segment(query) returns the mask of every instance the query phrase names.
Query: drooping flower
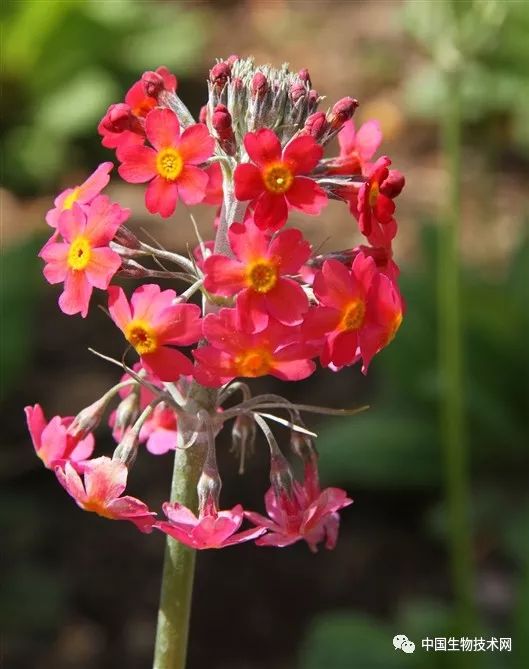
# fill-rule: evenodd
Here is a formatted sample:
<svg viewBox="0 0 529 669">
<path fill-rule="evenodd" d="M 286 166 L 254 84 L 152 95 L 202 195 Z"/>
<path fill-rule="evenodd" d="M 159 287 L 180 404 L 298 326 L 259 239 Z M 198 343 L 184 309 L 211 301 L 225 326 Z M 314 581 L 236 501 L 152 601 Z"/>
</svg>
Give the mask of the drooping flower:
<svg viewBox="0 0 529 669">
<path fill-rule="evenodd" d="M 325 343 L 320 357 L 323 365 L 331 365 L 336 368 L 354 364 L 362 357 L 363 363 L 362 370 L 365 374 L 372 357 L 394 336 L 402 320 L 402 307 L 399 293 L 394 284 L 388 277 L 377 270 L 374 260 L 361 252 L 356 255 L 350 271 L 337 260 L 327 260 L 315 277 L 313 286 L 314 292 L 321 306 L 315 308 L 308 313 L 304 321 L 305 334 L 310 340 L 317 332 L 324 333 Z"/>
<path fill-rule="evenodd" d="M 90 461 L 85 468 L 83 480 L 68 461 L 64 466 L 56 466 L 55 472 L 60 483 L 80 507 L 84 510 L 97 513 L 99 516 L 115 520 L 127 520 L 133 523 L 143 532 L 151 532 L 156 514 L 150 511 L 146 504 L 137 498 L 122 495 L 126 487 L 128 472 L 126 465 L 121 461 L 108 458 L 103 456 Z"/>
<path fill-rule="evenodd" d="M 231 248 L 235 255 L 235 259 L 215 254 L 206 259 L 204 266 L 205 279 L 204 286 L 211 293 L 226 296 L 237 295 L 237 314 L 242 328 L 250 332 L 262 331 L 268 325 L 269 315 L 285 325 L 297 325 L 302 322 L 303 314 L 308 310 L 308 298 L 298 282 L 285 276 L 297 274 L 310 255 L 311 251 L 310 244 L 304 240 L 300 231 L 295 229 L 281 231 L 272 239 L 258 228 L 251 219 L 243 223 L 231 224 L 228 235 Z"/>
<path fill-rule="evenodd" d="M 126 94 L 124 103 L 118 103 L 110 106 L 98 126 L 98 131 L 102 138 L 102 145 L 108 148 L 114 148 L 127 145 L 143 144 L 145 137 L 144 123 L 146 115 L 158 105 L 157 98 L 146 94 L 144 80 L 139 80 L 134 83 Z M 175 92 L 177 85 L 176 77 L 170 73 L 166 67 L 162 66 L 155 71 L 162 77 L 166 90 Z"/>
<path fill-rule="evenodd" d="M 230 510 L 219 511 L 215 508 L 211 507 L 197 518 L 194 513 L 184 506 L 178 503 L 165 503 L 162 508 L 169 520 L 155 523 L 154 527 L 191 548 L 198 549 L 218 549 L 237 544 L 257 538 L 266 532 L 265 528 L 260 527 L 238 532 L 244 518 L 244 513 L 241 505 L 237 505 Z"/>
<path fill-rule="evenodd" d="M 63 211 L 71 209 L 74 203 L 82 205 L 88 205 L 108 185 L 110 178 L 109 173 L 113 167 L 113 162 L 104 162 L 98 166 L 95 170 L 81 185 L 66 189 L 57 196 L 54 201 L 54 207 L 46 213 L 46 221 L 52 228 L 57 228 L 60 215 Z"/>
<path fill-rule="evenodd" d="M 154 148 L 146 146 L 124 146 L 118 148 L 117 155 L 122 164 L 118 170 L 123 179 L 131 183 L 142 183 L 149 182 L 146 193 L 146 207 L 152 213 L 158 213 L 165 218 L 172 215 L 180 198 L 187 204 L 196 204 L 203 200 L 208 183 L 208 176 L 205 171 L 196 166 L 207 160 L 213 153 L 214 141 L 204 124 L 195 124 L 188 127 L 180 135 L 180 124 L 177 116 L 170 109 L 155 109 L 147 115 L 145 122 L 145 130 L 147 138 Z"/>
<path fill-rule="evenodd" d="M 391 160 L 386 156 L 382 156 L 368 171 L 368 181 L 359 188 L 357 196 L 350 201 L 350 207 L 351 211 L 358 221 L 360 231 L 373 246 L 387 247 L 396 235 L 397 229 L 397 224 L 393 216 L 395 209 L 393 198 L 399 194 L 404 185 L 404 178 L 400 175 L 402 179 L 398 185 L 394 179 L 388 179 L 390 172 L 389 167 Z"/>
<path fill-rule="evenodd" d="M 255 512 L 246 511 L 245 516 L 258 527 L 266 528 L 269 533 L 257 539 L 256 544 L 262 546 L 272 546 L 283 547 L 304 539 L 307 543 L 311 551 L 316 553 L 318 544 L 324 540 L 326 549 L 333 549 L 336 544 L 339 527 L 339 510 L 350 505 L 352 501 L 344 490 L 330 487 L 321 491 L 318 482 L 314 463 L 306 466 L 304 483 L 293 481 L 291 490 L 271 487 L 265 495 L 265 505 L 269 518 Z"/>
<path fill-rule="evenodd" d="M 294 381 L 306 378 L 314 372 L 315 364 L 311 359 L 316 353 L 314 346 L 302 342 L 300 327 L 286 327 L 270 317 L 267 327 L 258 333 L 250 334 L 240 330 L 237 326 L 239 320 L 235 309 L 221 309 L 218 314 L 210 314 L 204 319 L 203 332 L 210 345 L 198 348 L 192 352 L 199 365 L 195 369 L 195 378 L 205 386 L 217 387 L 237 377 L 255 378 L 266 375 L 271 375 L 281 379 Z"/>
<path fill-rule="evenodd" d="M 201 335 L 200 309 L 196 304 L 175 303 L 176 293 L 172 290 L 161 291 L 156 284 L 147 284 L 138 288 L 132 296 L 130 305 L 122 289 L 115 286 L 109 287 L 109 309 L 111 317 L 140 357 L 142 366 L 163 381 L 175 381 L 182 375 L 190 375 L 193 371 L 193 363 L 183 354 L 171 345 L 188 345 L 196 342 Z"/>
<path fill-rule="evenodd" d="M 48 469 L 53 469 L 57 465 L 70 461 L 74 468 L 82 468 L 84 464 L 92 454 L 94 447 L 94 439 L 91 433 L 81 440 L 77 439 L 68 433 L 68 428 L 72 423 L 75 417 L 64 417 L 56 416 L 47 422 L 40 404 L 32 406 L 25 407 L 26 420 L 33 444 L 37 455 Z"/>
<path fill-rule="evenodd" d="M 353 120 L 348 120 L 343 125 L 338 135 L 338 140 L 340 148 L 340 157 L 331 161 L 328 171 L 331 174 L 364 174 L 371 158 L 372 158 L 379 146 L 382 140 L 382 134 L 379 123 L 374 120 L 366 121 L 357 131 Z"/>
<path fill-rule="evenodd" d="M 59 299 L 59 305 L 63 313 L 70 315 L 78 313 L 86 317 L 93 288 L 106 289 L 112 277 L 121 266 L 121 257 L 108 246 L 120 226 L 129 217 L 129 210 L 123 209 L 117 204 L 113 204 L 106 196 L 100 195 L 86 208 L 75 203 L 60 215 L 58 222 L 58 230 L 64 241 L 59 242 L 55 241 L 55 235 L 45 245 L 39 254 L 46 262 L 43 272 L 48 282 L 52 284 L 64 282 L 64 290 Z"/>
<path fill-rule="evenodd" d="M 274 231 L 279 229 L 286 223 L 289 207 L 311 215 L 318 215 L 327 203 L 327 196 L 323 190 L 314 180 L 307 176 L 315 167 L 322 156 L 323 150 L 310 135 L 293 138 L 282 151 L 279 139 L 273 131 L 264 128 L 254 132 L 247 133 L 244 139 L 244 145 L 249 156 L 253 163 L 243 163 L 238 165 L 234 173 L 235 191 L 236 198 L 241 201 L 250 200 L 250 205 L 255 206 L 254 219 L 257 226 L 264 230 Z"/>
</svg>

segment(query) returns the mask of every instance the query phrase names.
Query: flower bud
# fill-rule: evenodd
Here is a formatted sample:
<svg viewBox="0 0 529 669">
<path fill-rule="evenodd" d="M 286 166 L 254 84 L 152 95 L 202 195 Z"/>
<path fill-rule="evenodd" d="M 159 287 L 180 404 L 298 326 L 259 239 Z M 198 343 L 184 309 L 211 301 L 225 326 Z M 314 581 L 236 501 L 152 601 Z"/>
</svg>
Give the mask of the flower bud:
<svg viewBox="0 0 529 669">
<path fill-rule="evenodd" d="M 329 128 L 329 124 L 327 120 L 324 112 L 316 112 L 309 116 L 306 121 L 303 129 L 302 134 L 312 136 L 317 141 L 323 137 Z"/>
<path fill-rule="evenodd" d="M 316 455 L 316 451 L 313 440 L 310 436 L 294 430 L 292 430 L 290 438 L 290 444 L 293 452 L 305 462 L 311 461 Z"/>
<path fill-rule="evenodd" d="M 220 62 L 215 65 L 210 71 L 210 80 L 213 85 L 218 89 L 222 89 L 227 82 L 230 77 L 231 73 L 231 66 L 226 62 Z"/>
<path fill-rule="evenodd" d="M 137 419 L 140 413 L 139 391 L 136 389 L 130 392 L 118 405 L 115 414 L 113 429 L 114 433 L 122 435 L 132 426 Z"/>
<path fill-rule="evenodd" d="M 82 440 L 98 426 L 103 416 L 110 399 L 107 394 L 102 397 L 95 402 L 78 413 L 68 428 L 68 434 L 78 440 Z"/>
<path fill-rule="evenodd" d="M 239 455 L 239 474 L 243 474 L 246 454 L 253 451 L 256 435 L 256 424 L 252 417 L 241 413 L 235 420 L 232 429 L 232 448 L 230 449 Z"/>
<path fill-rule="evenodd" d="M 388 197 L 392 199 L 399 195 L 404 187 L 405 183 L 405 177 L 399 170 L 389 170 L 388 176 L 380 186 L 380 192 Z"/>
<path fill-rule="evenodd" d="M 295 83 L 290 87 L 289 94 L 290 98 L 294 104 L 300 99 L 305 96 L 307 92 L 305 86 L 300 83 Z"/>
<path fill-rule="evenodd" d="M 133 115 L 130 106 L 124 103 L 120 103 L 116 104 L 110 105 L 106 113 L 101 122 L 103 127 L 109 132 L 120 133 L 127 130 L 131 130 L 137 126 L 138 122 Z"/>
<path fill-rule="evenodd" d="M 300 80 L 304 83 L 308 84 L 309 88 L 311 86 L 311 82 L 310 75 L 308 69 L 304 68 L 298 72 L 298 76 Z"/>
<path fill-rule="evenodd" d="M 219 143 L 222 149 L 229 155 L 234 155 L 236 146 L 235 138 L 232 128 L 232 119 L 227 107 L 219 103 L 215 108 L 212 117 L 212 126 L 218 138 Z"/>
<path fill-rule="evenodd" d="M 288 462 L 279 450 L 272 452 L 271 454 L 270 469 L 270 480 L 272 487 L 276 493 L 278 495 L 285 491 L 290 494 L 293 484 L 293 477 L 291 469 Z"/>
<path fill-rule="evenodd" d="M 319 94 L 316 90 L 312 89 L 309 92 L 308 98 L 309 110 L 312 110 L 311 111 L 316 109 L 320 100 L 320 98 Z"/>
<path fill-rule="evenodd" d="M 113 241 L 128 249 L 137 250 L 141 248 L 141 244 L 137 237 L 130 229 L 123 225 L 121 225 L 116 232 L 114 236 Z"/>
<path fill-rule="evenodd" d="M 240 59 L 238 55 L 234 54 L 232 54 L 226 59 L 226 63 L 231 67 Z"/>
<path fill-rule="evenodd" d="M 208 108 L 207 105 L 203 105 L 200 110 L 199 115 L 199 122 L 205 124 L 207 123 L 208 112 Z"/>
<path fill-rule="evenodd" d="M 208 453 L 197 487 L 197 492 L 199 503 L 199 511 L 200 515 L 209 515 L 219 508 L 219 501 L 222 484 L 216 463 L 215 457 Z M 210 447 L 214 449 L 214 445 Z"/>
<path fill-rule="evenodd" d="M 263 97 L 268 90 L 268 82 L 265 75 L 261 72 L 257 72 L 253 77 L 251 84 L 251 88 L 252 94 L 258 97 Z"/>
<path fill-rule="evenodd" d="M 165 84 L 164 79 L 159 73 L 152 71 L 147 71 L 143 73 L 141 80 L 143 84 L 145 94 L 149 97 L 157 99 L 160 93 L 165 90 Z"/>
<path fill-rule="evenodd" d="M 114 460 L 119 460 L 129 467 L 133 465 L 136 458 L 138 450 L 139 440 L 139 436 L 138 431 L 133 428 L 128 428 L 114 452 L 112 458 Z"/>
<path fill-rule="evenodd" d="M 337 130 L 348 120 L 352 117 L 359 104 L 357 100 L 350 97 L 345 97 L 338 101 L 333 107 L 329 119 L 330 124 L 333 130 Z"/>
</svg>

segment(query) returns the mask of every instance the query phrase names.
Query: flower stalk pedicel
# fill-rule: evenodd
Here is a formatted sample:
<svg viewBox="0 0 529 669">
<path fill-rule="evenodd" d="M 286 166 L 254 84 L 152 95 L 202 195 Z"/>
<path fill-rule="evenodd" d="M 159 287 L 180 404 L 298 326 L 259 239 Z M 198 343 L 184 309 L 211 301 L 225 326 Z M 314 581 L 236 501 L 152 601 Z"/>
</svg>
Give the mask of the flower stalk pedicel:
<svg viewBox="0 0 529 669">
<path fill-rule="evenodd" d="M 147 211 L 169 218 L 181 200 L 187 205 L 203 203 L 218 207 L 213 240 L 199 240 L 192 257 L 150 245 L 124 225 L 130 213 L 103 194 L 113 164 L 103 162 L 84 183 L 61 193 L 45 219 L 54 232 L 41 251 L 47 281 L 65 284 L 58 305 L 64 313 L 86 315 L 99 290 L 108 292 L 108 312 L 122 338 L 131 366 L 97 354 L 126 371 L 113 387 L 75 417 L 56 416 L 47 422 L 39 405 L 26 408 L 29 431 L 38 455 L 80 507 L 109 519 L 131 521 L 141 532 L 162 531 L 167 537 L 154 665 L 155 669 L 183 669 L 185 664 L 195 551 L 254 541 L 259 546 L 285 546 L 303 540 L 312 551 L 337 545 L 340 510 L 352 503 L 344 490 L 320 487 L 314 434 L 303 425 L 301 412 L 345 414 L 349 411 L 293 404 L 279 395 L 253 395 L 245 380 L 270 375 L 289 382 L 305 379 L 321 364 L 332 372 L 360 362 L 364 374 L 374 356 L 392 341 L 400 325 L 404 309 L 391 245 L 397 233 L 394 202 L 405 182 L 388 157 L 373 158 L 383 137 L 376 121 L 369 121 L 356 130 L 352 117 L 359 103 L 347 96 L 326 111 L 317 109 L 323 98 L 312 87 L 308 71 L 256 66 L 252 59 L 232 56 L 215 64 L 208 77 L 208 100 L 197 123 L 178 95 L 176 78 L 164 67 L 146 73 L 129 90 L 124 101 L 110 106 L 98 127 L 104 146 L 116 150 L 119 176 L 131 183 L 148 183 L 145 198 Z M 264 495 L 268 517 L 237 504 L 231 509 L 222 509 L 220 476 L 216 464 L 217 435 L 229 422 L 240 474 L 256 446 L 256 430 L 264 434 L 270 450 L 270 488 Z M 356 246 L 316 254 L 300 230 L 286 226 L 291 210 L 318 217 L 331 199 L 339 200 L 359 238 Z M 142 501 L 125 493 L 129 469 L 145 457 L 145 451 L 155 456 L 175 451 L 171 496 L 160 517 Z M 95 449 L 93 431 L 113 403 L 108 419 L 116 445 L 113 454 L 92 456 Z M 290 430 L 290 454 L 304 463 L 303 481 L 297 480 L 268 423 L 273 422 Z M 113 281 L 116 277 L 146 280 L 130 297 Z M 156 280 L 185 281 L 186 290 L 161 289 Z M 340 155 L 324 159 L 324 148 L 337 136 Z M 234 396 L 241 399 L 225 409 L 225 402 Z M 155 258 L 158 269 L 143 263 Z"/>
</svg>

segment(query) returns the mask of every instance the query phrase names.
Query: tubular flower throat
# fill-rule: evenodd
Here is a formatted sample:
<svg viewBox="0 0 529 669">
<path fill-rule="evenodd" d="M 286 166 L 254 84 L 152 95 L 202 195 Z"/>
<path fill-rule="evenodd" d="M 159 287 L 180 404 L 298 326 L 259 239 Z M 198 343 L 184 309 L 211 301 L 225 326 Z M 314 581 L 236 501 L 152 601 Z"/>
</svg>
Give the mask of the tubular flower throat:
<svg viewBox="0 0 529 669">
<path fill-rule="evenodd" d="M 265 259 L 261 259 L 251 264 L 247 272 L 247 281 L 248 287 L 252 288 L 256 292 L 265 294 L 272 290 L 275 286 L 278 280 L 278 270 L 276 265 L 272 262 Z"/>
<path fill-rule="evenodd" d="M 240 375 L 246 377 L 256 377 L 266 375 L 272 367 L 272 357 L 268 351 L 264 349 L 253 349 L 237 357 L 235 361 L 237 367 Z"/>
<path fill-rule="evenodd" d="M 76 187 L 65 199 L 63 205 L 63 210 L 71 209 L 74 202 L 76 202 L 81 194 L 81 187 Z"/>
<path fill-rule="evenodd" d="M 289 167 L 281 162 L 271 164 L 263 169 L 263 179 L 266 189 L 273 194 L 282 194 L 288 191 L 293 184 L 294 176 Z"/>
<path fill-rule="evenodd" d="M 171 147 L 167 147 L 158 152 L 156 159 L 156 168 L 159 175 L 169 181 L 175 181 L 180 175 L 184 166 L 184 162 L 180 153 L 177 149 Z"/>
<path fill-rule="evenodd" d="M 155 352 L 158 348 L 158 343 L 156 334 L 151 326 L 146 321 L 138 319 L 139 320 L 133 320 L 125 327 L 125 336 L 127 340 L 134 348 L 139 355 L 143 355 Z"/>
<path fill-rule="evenodd" d="M 90 242 L 85 236 L 80 235 L 73 240 L 68 251 L 67 260 L 68 266 L 73 270 L 84 270 L 90 261 L 92 253 L 91 254 L 92 248 Z"/>
<path fill-rule="evenodd" d="M 343 315 L 340 325 L 340 330 L 351 331 L 359 330 L 362 326 L 364 321 L 366 309 L 363 300 L 357 299 L 349 303 L 345 309 Z"/>
</svg>

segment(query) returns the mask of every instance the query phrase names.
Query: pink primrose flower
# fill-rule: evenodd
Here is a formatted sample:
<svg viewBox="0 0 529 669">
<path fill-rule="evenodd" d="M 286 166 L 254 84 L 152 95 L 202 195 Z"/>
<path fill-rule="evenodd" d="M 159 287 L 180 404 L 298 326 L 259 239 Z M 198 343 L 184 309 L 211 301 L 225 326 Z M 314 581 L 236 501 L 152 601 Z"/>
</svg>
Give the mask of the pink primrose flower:
<svg viewBox="0 0 529 669">
<path fill-rule="evenodd" d="M 244 518 L 244 513 L 241 505 L 237 505 L 230 510 L 219 511 L 213 506 L 197 518 L 188 508 L 178 503 L 166 503 L 162 507 L 169 521 L 160 521 L 155 523 L 154 527 L 193 549 L 217 549 L 237 544 L 257 538 L 266 532 L 265 528 L 260 527 L 238 532 Z"/>
<path fill-rule="evenodd" d="M 182 375 L 192 374 L 193 368 L 191 361 L 182 353 L 171 346 L 176 345 L 189 345 L 196 342 L 201 335 L 202 323 L 200 316 L 201 310 L 196 304 L 176 303 L 176 293 L 172 290 L 161 291 L 158 285 L 148 284 L 138 288 L 132 296 L 130 305 L 121 287 L 112 286 L 109 289 L 109 309 L 111 317 L 140 357 L 141 363 L 146 370 L 156 376 L 162 381 L 175 381 Z"/>
<path fill-rule="evenodd" d="M 236 223 L 231 225 L 228 233 L 230 245 L 235 255 L 235 260 L 222 255 L 213 255 L 206 259 L 204 266 L 205 279 L 204 286 L 211 293 L 226 296 L 237 295 L 237 314 L 242 328 L 249 332 L 261 331 L 267 327 L 270 315 L 284 325 L 297 325 L 301 323 L 309 305 L 307 296 L 299 283 L 285 275 L 295 275 L 309 258 L 311 251 L 310 244 L 304 240 L 301 231 L 294 229 L 281 231 L 272 239 L 258 228 L 251 219 L 243 223 Z"/>
<path fill-rule="evenodd" d="M 369 161 L 374 155 L 381 143 L 382 139 L 382 134 L 379 123 L 375 120 L 371 120 L 361 125 L 357 131 L 353 120 L 348 120 L 343 125 L 338 135 L 338 140 L 340 148 L 340 157 L 332 161 L 332 165 L 328 172 L 332 174 L 364 174 L 369 164 Z"/>
<path fill-rule="evenodd" d="M 294 381 L 304 379 L 313 373 L 315 365 L 311 358 L 317 354 L 317 348 L 302 341 L 300 327 L 287 327 L 270 317 L 267 327 L 258 333 L 250 334 L 240 330 L 237 325 L 239 320 L 235 309 L 221 309 L 218 314 L 210 314 L 204 319 L 203 332 L 209 344 L 192 351 L 198 365 L 195 369 L 195 378 L 205 386 L 217 387 L 237 377 L 255 378 L 269 374 L 281 379 Z"/>
<path fill-rule="evenodd" d="M 290 494 L 286 489 L 275 490 L 272 486 L 265 495 L 265 505 L 269 518 L 255 512 L 245 512 L 245 516 L 258 527 L 266 528 L 269 533 L 257 539 L 256 544 L 262 546 L 272 546 L 283 547 L 304 539 L 307 543 L 311 551 L 316 553 L 318 544 L 324 540 L 326 549 L 333 549 L 336 545 L 339 527 L 339 510 L 353 503 L 344 490 L 337 488 L 326 488 L 321 492 L 313 464 L 307 464 L 304 484 L 294 480 Z"/>
<path fill-rule="evenodd" d="M 327 260 L 316 276 L 313 285 L 314 293 L 321 306 L 313 309 L 308 313 L 304 324 L 305 334 L 309 339 L 313 336 L 317 337 L 317 332 L 324 333 L 325 343 L 320 357 L 323 366 L 332 365 L 335 369 L 354 364 L 362 357 L 363 363 L 362 370 L 365 374 L 372 357 L 393 338 L 402 320 L 402 307 L 399 293 L 391 279 L 377 270 L 374 260 L 361 252 L 356 255 L 350 271 L 337 260 Z"/>
<path fill-rule="evenodd" d="M 147 208 L 151 213 L 159 213 L 164 217 L 169 217 L 174 213 L 178 200 L 182 199 L 185 204 L 196 204 L 204 199 L 208 183 L 208 174 L 197 166 L 207 160 L 213 153 L 214 141 L 204 124 L 195 124 L 187 128 L 180 135 L 180 124 L 176 115 L 170 109 L 155 109 L 147 115 L 145 122 L 145 130 L 147 138 L 154 148 L 142 145 L 118 147 L 117 155 L 122 164 L 118 170 L 123 179 L 131 183 L 141 183 L 150 182 L 147 188 L 145 200 Z"/>
<path fill-rule="evenodd" d="M 61 214 L 58 221 L 58 231 L 64 240 L 57 243 L 55 234 L 45 245 L 39 254 L 46 262 L 43 272 L 48 282 L 52 284 L 64 282 L 64 289 L 59 299 L 59 306 L 64 313 L 69 315 L 81 313 L 82 317 L 86 317 L 93 288 L 107 289 L 111 279 L 121 265 L 121 257 L 108 246 L 122 222 L 129 217 L 129 210 L 123 209 L 117 204 L 112 204 L 106 196 L 101 195 L 96 197 L 88 207 L 75 203 Z"/>
<path fill-rule="evenodd" d="M 128 472 L 126 465 L 121 461 L 108 458 L 103 456 L 89 461 L 85 469 L 83 479 L 68 462 L 63 466 L 56 466 L 55 472 L 60 483 L 82 509 L 96 513 L 100 516 L 115 520 L 127 520 L 133 523 L 143 532 L 151 532 L 156 514 L 150 511 L 146 504 L 137 498 L 122 495 L 126 487 Z"/>
<path fill-rule="evenodd" d="M 57 196 L 54 201 L 54 207 L 46 213 L 46 221 L 52 228 L 57 228 L 59 218 L 62 212 L 71 209 L 74 203 L 82 205 L 88 205 L 106 187 L 110 180 L 109 172 L 112 170 L 113 166 L 112 162 L 104 162 L 98 166 L 94 172 L 80 185 L 75 187 L 66 189 Z"/>
<path fill-rule="evenodd" d="M 316 166 L 323 154 L 323 150 L 310 135 L 294 138 L 282 151 L 279 139 L 273 131 L 264 128 L 254 132 L 247 133 L 244 139 L 244 145 L 249 156 L 253 163 L 244 163 L 237 166 L 234 176 L 236 198 L 241 201 L 250 200 L 250 205 L 255 207 L 253 216 L 257 226 L 264 230 L 274 231 L 280 229 L 287 221 L 289 207 L 311 215 L 319 215 L 327 203 L 327 196 L 323 190 L 314 180 L 307 176 Z"/>
<path fill-rule="evenodd" d="M 57 465 L 70 461 L 74 468 L 81 469 L 92 454 L 94 447 L 94 439 L 91 433 L 81 440 L 77 439 L 68 433 L 68 429 L 75 417 L 64 417 L 56 416 L 47 422 L 40 404 L 25 407 L 26 419 L 31 438 L 37 455 L 48 469 L 53 469 Z"/>
</svg>

